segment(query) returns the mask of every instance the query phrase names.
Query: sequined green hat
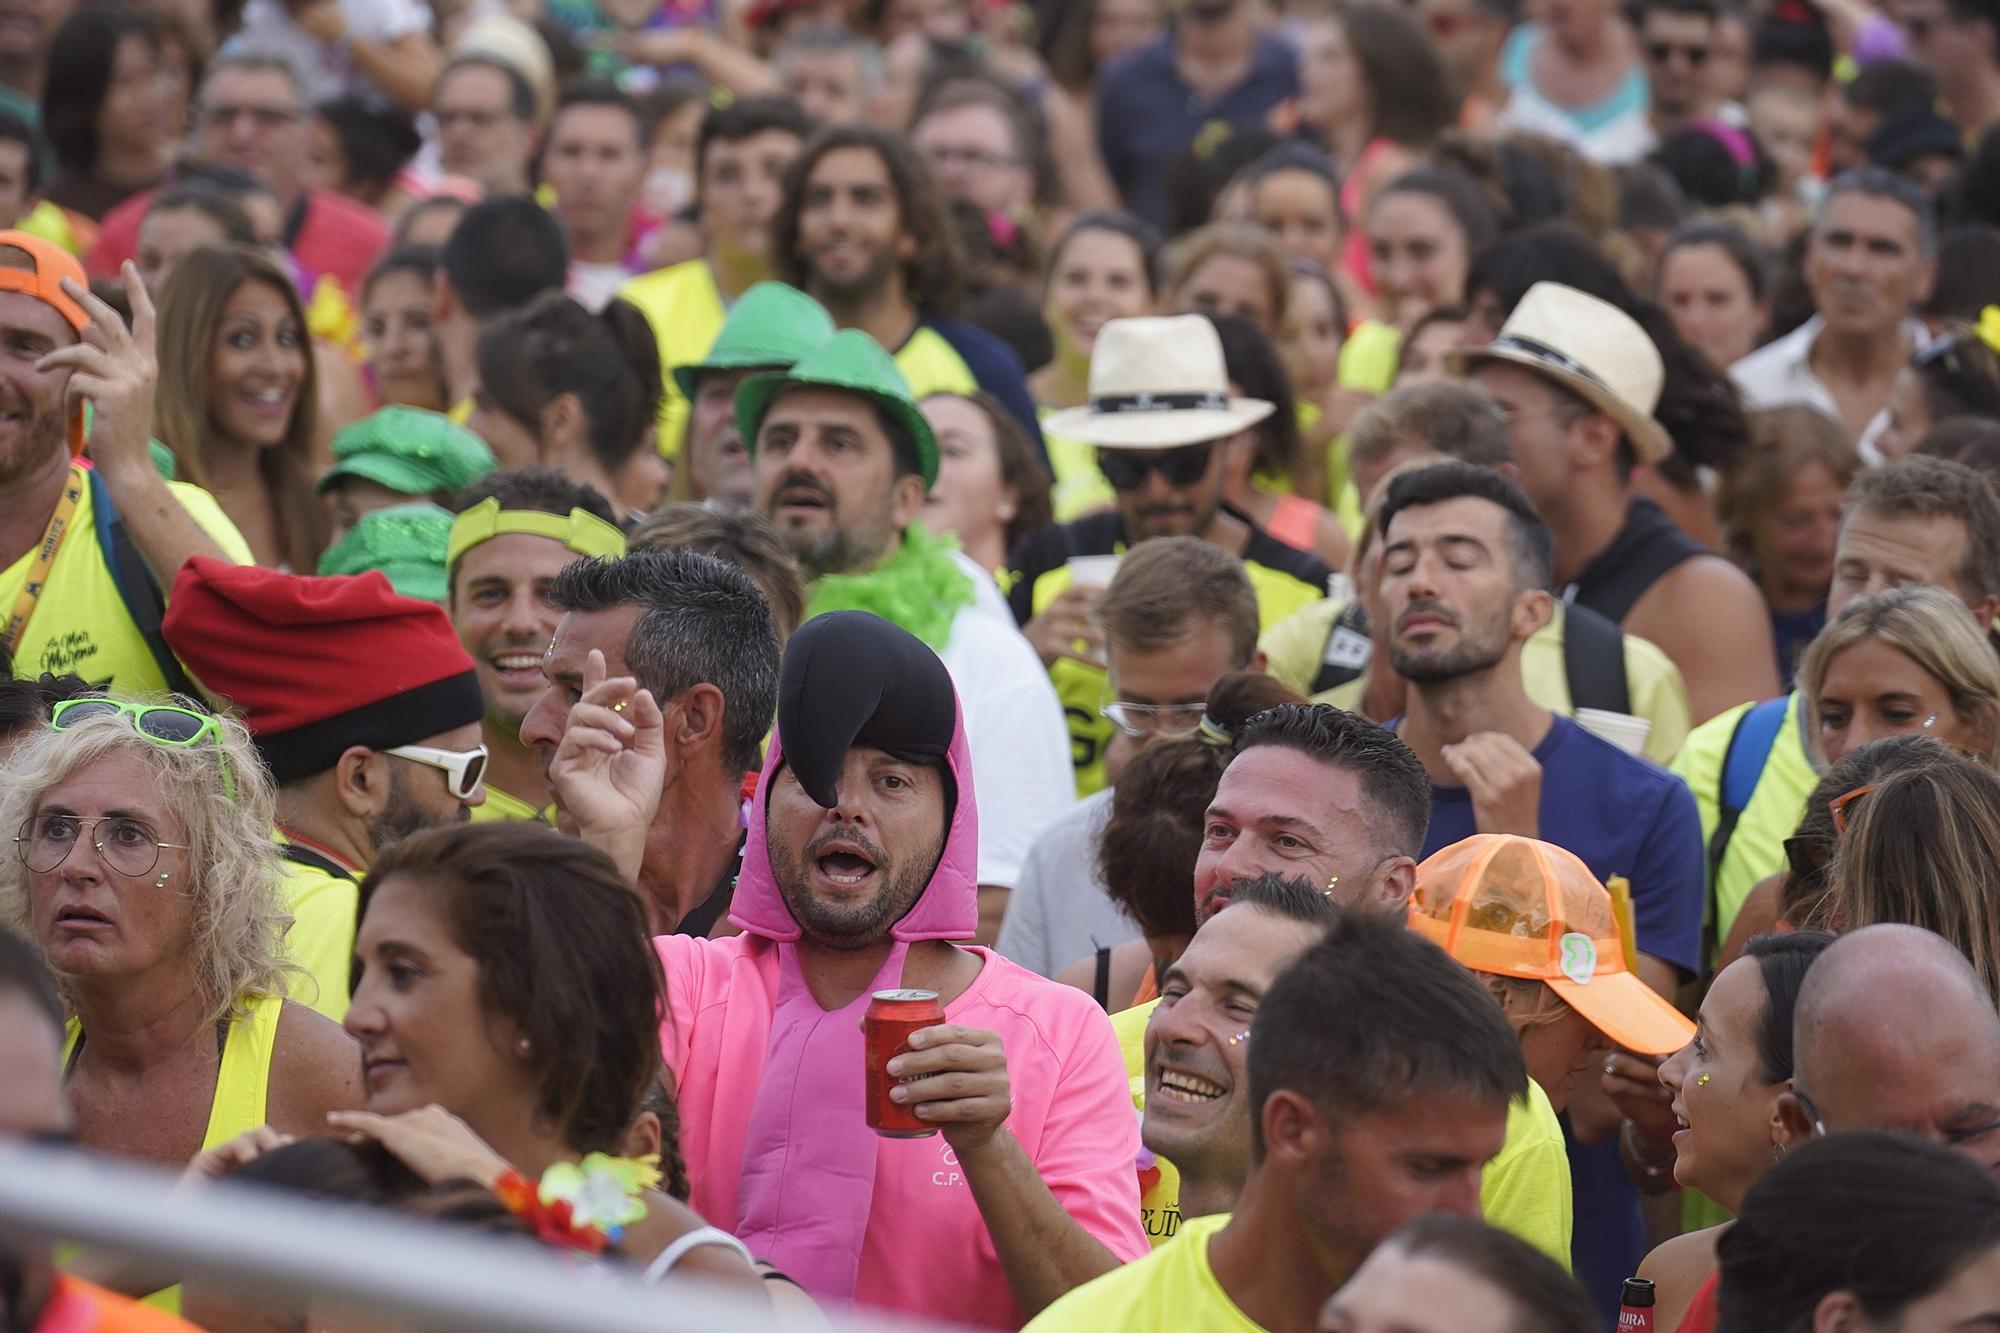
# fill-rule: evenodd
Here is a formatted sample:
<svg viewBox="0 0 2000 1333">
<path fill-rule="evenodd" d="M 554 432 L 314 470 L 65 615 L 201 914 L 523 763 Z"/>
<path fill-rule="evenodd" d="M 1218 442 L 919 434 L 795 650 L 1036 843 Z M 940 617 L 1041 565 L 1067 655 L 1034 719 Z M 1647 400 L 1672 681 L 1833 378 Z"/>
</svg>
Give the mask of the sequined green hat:
<svg viewBox="0 0 2000 1333">
<path fill-rule="evenodd" d="M 439 413 L 402 405 L 390 405 L 340 430 L 332 440 L 334 463 L 315 488 L 322 494 L 350 477 L 368 480 L 403 494 L 425 497 L 435 492 L 454 493 L 498 468 L 489 447 L 476 435 Z"/>
<path fill-rule="evenodd" d="M 443 605 L 448 597 L 446 551 L 455 516 L 433 503 L 422 502 L 382 508 L 365 513 L 348 533 L 322 555 L 317 572 L 322 575 L 355 575 L 373 571 L 384 572 L 398 595 Z"/>
</svg>

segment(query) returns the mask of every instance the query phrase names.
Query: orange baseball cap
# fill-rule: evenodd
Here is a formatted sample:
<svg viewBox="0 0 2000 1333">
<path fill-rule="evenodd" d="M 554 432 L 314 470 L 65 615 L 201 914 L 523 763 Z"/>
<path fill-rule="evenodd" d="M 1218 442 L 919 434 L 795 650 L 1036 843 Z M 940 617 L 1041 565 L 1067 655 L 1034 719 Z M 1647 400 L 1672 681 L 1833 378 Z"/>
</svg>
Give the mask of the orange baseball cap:
<svg viewBox="0 0 2000 1333">
<path fill-rule="evenodd" d="M 1410 927 L 1439 945 L 1471 971 L 1543 982 L 1616 1045 L 1642 1055 L 1670 1055 L 1694 1037 L 1695 1025 L 1625 966 L 1622 936 L 1610 894 L 1577 856 L 1553 844 L 1514 835 L 1477 835 L 1436 852 L 1419 866 L 1410 912 Z"/>
<path fill-rule="evenodd" d="M 35 265 L 32 269 L 0 265 L 0 290 L 22 292 L 54 308 L 79 335 L 93 320 L 78 302 L 62 290 L 61 279 L 68 277 L 87 290 L 88 279 L 83 267 L 74 255 L 44 239 L 16 230 L 0 231 L 0 246 L 13 247 L 27 254 Z M 80 455 L 85 445 L 83 404 L 79 401 L 73 408 L 69 425 L 69 445 L 72 456 Z"/>
</svg>

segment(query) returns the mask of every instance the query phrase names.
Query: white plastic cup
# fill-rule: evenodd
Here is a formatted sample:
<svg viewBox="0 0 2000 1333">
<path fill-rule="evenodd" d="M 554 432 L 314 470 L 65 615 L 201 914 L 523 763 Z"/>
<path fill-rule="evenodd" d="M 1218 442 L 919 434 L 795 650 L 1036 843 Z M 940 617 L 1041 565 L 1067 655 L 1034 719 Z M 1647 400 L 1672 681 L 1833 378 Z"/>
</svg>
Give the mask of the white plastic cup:
<svg viewBox="0 0 2000 1333">
<path fill-rule="evenodd" d="M 1099 588 L 1107 587 L 1116 574 L 1122 557 L 1116 554 L 1070 556 L 1065 563 L 1072 583 L 1079 586 Z"/>
<path fill-rule="evenodd" d="M 1592 708 L 1580 708 L 1575 711 L 1574 720 L 1594 735 L 1617 746 L 1630 754 L 1641 755 L 1652 725 L 1650 719 L 1626 714 Z"/>
</svg>

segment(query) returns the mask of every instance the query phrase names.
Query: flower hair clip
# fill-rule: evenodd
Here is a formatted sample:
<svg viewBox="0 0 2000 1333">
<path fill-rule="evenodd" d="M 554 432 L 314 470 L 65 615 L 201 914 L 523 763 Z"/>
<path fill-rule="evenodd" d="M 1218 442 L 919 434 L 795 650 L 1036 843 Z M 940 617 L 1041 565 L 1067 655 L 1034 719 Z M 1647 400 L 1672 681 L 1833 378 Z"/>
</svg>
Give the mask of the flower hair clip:
<svg viewBox="0 0 2000 1333">
<path fill-rule="evenodd" d="M 656 1158 L 630 1159 L 592 1152 L 579 1163 L 559 1162 L 548 1168 L 537 1183 L 510 1169 L 497 1179 L 492 1190 L 504 1206 L 530 1224 L 542 1241 L 596 1257 L 622 1237 L 626 1228 L 644 1217 L 647 1211 L 641 1193 L 661 1181 Z"/>
</svg>

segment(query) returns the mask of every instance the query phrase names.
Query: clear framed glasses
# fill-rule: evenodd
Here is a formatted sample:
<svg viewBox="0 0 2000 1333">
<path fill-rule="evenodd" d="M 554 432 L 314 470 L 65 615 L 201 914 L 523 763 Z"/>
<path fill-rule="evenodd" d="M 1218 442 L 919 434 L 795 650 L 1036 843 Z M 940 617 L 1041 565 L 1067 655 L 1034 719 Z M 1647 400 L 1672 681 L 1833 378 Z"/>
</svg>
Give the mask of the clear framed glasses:
<svg viewBox="0 0 2000 1333">
<path fill-rule="evenodd" d="M 488 757 L 488 750 L 483 744 L 470 751 L 456 751 L 427 746 L 411 745 L 388 748 L 383 753 L 441 770 L 447 775 L 447 788 L 458 800 L 468 800 L 479 791 Z"/>
<path fill-rule="evenodd" d="M 1114 700 L 1101 706 L 1099 712 L 1125 735 L 1138 739 L 1180 740 L 1192 737 L 1199 730 L 1206 703 L 1147 705 Z"/>
<path fill-rule="evenodd" d="M 82 817 L 67 813 L 45 812 L 25 819 L 15 838 L 17 854 L 32 873 L 48 873 L 63 864 L 88 830 L 93 844 L 105 864 L 122 875 L 135 878 L 149 874 L 157 865 L 161 849 L 191 850 L 187 845 L 161 841 L 149 825 L 131 816 Z"/>
</svg>

